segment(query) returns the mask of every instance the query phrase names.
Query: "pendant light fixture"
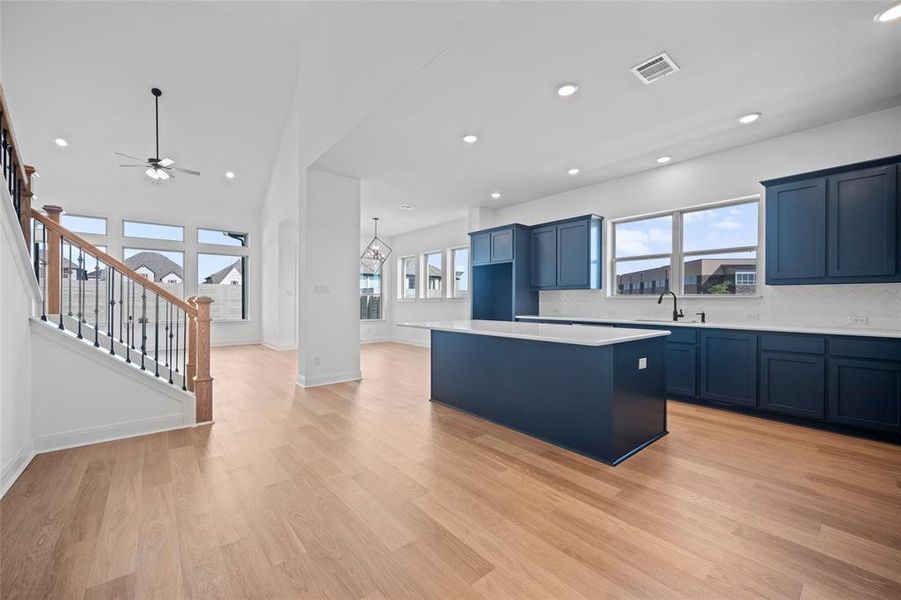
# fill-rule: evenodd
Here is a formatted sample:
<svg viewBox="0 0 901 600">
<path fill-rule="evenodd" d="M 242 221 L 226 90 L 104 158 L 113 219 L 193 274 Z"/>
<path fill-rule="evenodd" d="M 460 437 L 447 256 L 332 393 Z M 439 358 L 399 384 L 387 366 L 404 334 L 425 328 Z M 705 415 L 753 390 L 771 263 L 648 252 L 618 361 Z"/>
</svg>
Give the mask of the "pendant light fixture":
<svg viewBox="0 0 901 600">
<path fill-rule="evenodd" d="M 378 274 L 391 252 L 391 248 L 383 241 L 378 236 L 378 226 L 379 218 L 373 218 L 374 224 L 374 236 L 372 240 L 365 249 L 360 259 L 363 270 L 368 273 Z"/>
</svg>

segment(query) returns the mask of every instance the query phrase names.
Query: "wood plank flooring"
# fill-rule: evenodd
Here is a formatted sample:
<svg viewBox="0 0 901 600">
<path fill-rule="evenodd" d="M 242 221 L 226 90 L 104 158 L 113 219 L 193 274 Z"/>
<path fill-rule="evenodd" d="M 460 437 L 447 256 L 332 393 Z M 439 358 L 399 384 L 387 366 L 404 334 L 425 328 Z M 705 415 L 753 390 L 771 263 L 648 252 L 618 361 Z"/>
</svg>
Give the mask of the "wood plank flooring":
<svg viewBox="0 0 901 600">
<path fill-rule="evenodd" d="M 671 401 L 668 436 L 615 469 L 428 402 L 428 351 L 395 343 L 363 346 L 364 381 L 303 391 L 294 385 L 296 356 L 256 347 L 216 348 L 213 353 L 216 400 L 214 425 L 39 455 L 0 503 L 0 597 L 36 599 L 321 598 L 383 600 L 402 598 L 654 598 L 741 598 L 830 599 L 901 598 L 901 448 Z"/>
</svg>

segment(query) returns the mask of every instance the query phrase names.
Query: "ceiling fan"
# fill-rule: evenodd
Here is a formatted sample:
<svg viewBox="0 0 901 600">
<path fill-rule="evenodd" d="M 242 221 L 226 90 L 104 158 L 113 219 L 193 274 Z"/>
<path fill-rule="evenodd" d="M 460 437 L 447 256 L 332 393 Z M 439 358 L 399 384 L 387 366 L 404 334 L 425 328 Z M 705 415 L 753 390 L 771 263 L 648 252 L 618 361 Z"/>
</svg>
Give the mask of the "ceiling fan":
<svg viewBox="0 0 901 600">
<path fill-rule="evenodd" d="M 159 98 L 163 92 L 158 88 L 155 87 L 150 90 L 155 98 L 156 150 L 155 157 L 151 157 L 146 159 L 142 159 L 119 152 L 115 152 L 115 154 L 132 160 L 138 161 L 138 164 L 120 164 L 119 167 L 134 168 L 146 168 L 145 174 L 157 183 L 162 180 L 166 180 L 174 176 L 174 172 L 184 173 L 197 176 L 202 174 L 199 171 L 174 167 L 175 161 L 169 158 L 160 159 L 159 150 L 159 110 L 158 106 Z"/>
</svg>

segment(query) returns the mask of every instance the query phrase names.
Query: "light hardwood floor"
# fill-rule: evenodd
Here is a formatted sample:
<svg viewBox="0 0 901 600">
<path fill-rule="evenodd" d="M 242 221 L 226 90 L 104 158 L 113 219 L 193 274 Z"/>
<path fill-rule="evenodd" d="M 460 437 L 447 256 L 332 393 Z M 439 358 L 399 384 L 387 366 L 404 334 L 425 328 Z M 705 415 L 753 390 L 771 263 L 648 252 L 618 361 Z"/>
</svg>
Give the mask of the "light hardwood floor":
<svg viewBox="0 0 901 600">
<path fill-rule="evenodd" d="M 836 598 L 901 598 L 901 448 L 674 402 L 670 402 L 670 434 L 615 469 L 428 402 L 428 351 L 395 343 L 363 346 L 364 381 L 305 390 L 294 387 L 296 355 L 253 346 L 213 349 L 216 425 L 39 455 L 0 504 L 0 596 L 4 598 L 350 598 L 370 600 L 404 598 Z"/>
</svg>

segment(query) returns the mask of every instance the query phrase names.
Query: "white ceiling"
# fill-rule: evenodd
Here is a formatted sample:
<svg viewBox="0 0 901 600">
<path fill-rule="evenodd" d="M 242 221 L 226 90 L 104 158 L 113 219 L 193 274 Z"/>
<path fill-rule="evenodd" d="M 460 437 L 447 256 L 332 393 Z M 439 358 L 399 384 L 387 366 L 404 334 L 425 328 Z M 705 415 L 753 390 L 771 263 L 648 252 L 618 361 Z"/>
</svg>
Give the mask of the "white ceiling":
<svg viewBox="0 0 901 600">
<path fill-rule="evenodd" d="M 97 200 L 197 207 L 207 211 L 261 204 L 290 100 L 295 88 L 298 60 L 297 44 L 207 3 L 7 2 L 2 3 L 2 77 L 23 155 L 42 174 L 38 186 L 39 202 L 84 205 L 103 204 Z M 201 171 L 202 177 L 181 175 L 156 187 L 141 169 L 120 169 L 116 151 L 144 158 L 154 154 L 152 86 L 160 86 L 160 154 L 176 160 L 176 165 Z M 62 150 L 52 141 L 61 136 L 71 144 Z M 223 176 L 228 169 L 238 174 L 232 181 Z"/>
<path fill-rule="evenodd" d="M 656 157 L 668 153 L 677 161 L 891 106 L 901 104 L 901 24 L 875 24 L 873 16 L 886 2 L 690 2 L 502 3 L 489 12 L 317 161 L 317 167 L 364 179 L 366 183 L 362 218 L 379 215 L 386 236 L 461 216 L 469 206 L 505 206 L 606 179 L 657 167 Z M 665 49 L 682 70 L 649 86 L 642 85 L 628 69 Z M 567 100 L 553 94 L 556 83 L 578 81 L 580 92 Z M 764 117 L 754 125 L 740 126 L 735 118 L 750 111 L 761 111 Z M 462 143 L 459 136 L 474 131 L 482 137 L 474 147 Z M 584 170 L 578 177 L 567 176 L 566 169 L 575 166 Z M 500 201 L 487 197 L 493 189 L 504 192 Z M 415 211 L 399 211 L 402 202 L 416 205 Z"/>
</svg>

